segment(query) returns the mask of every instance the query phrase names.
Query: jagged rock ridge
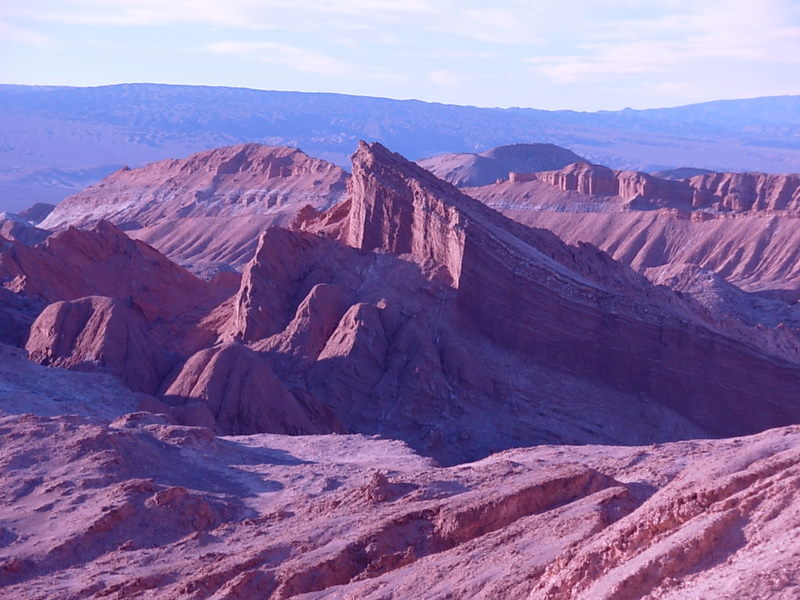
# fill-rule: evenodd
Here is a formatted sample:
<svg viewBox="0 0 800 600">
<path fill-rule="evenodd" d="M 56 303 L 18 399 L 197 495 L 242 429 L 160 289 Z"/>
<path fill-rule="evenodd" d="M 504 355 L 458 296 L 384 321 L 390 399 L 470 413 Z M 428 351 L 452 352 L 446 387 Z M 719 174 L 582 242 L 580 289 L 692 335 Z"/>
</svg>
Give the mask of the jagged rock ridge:
<svg viewBox="0 0 800 600">
<path fill-rule="evenodd" d="M 311 158 L 294 148 L 246 144 L 204 151 L 180 160 L 167 159 L 136 169 L 123 168 L 83 191 L 66 199 L 41 223 L 41 227 L 56 230 L 69 226 L 88 227 L 101 220 L 108 220 L 160 249 L 173 259 L 183 264 L 191 265 L 196 272 L 205 273 L 226 265 L 238 267 L 251 258 L 259 231 L 276 224 L 288 225 L 300 209 L 306 206 L 322 211 L 340 200 L 344 193 L 347 174 L 340 168 L 322 160 Z"/>
<path fill-rule="evenodd" d="M 13 244 L 5 261 L 7 288 L 58 303 L 43 313 L 28 346 L 36 360 L 83 369 L 90 364 L 141 385 L 138 389 L 157 396 L 175 418 L 214 424 L 221 433 L 353 431 L 391 435 L 446 463 L 468 460 L 507 446 L 557 441 L 639 443 L 697 436 L 747 433 L 797 419 L 793 397 L 799 370 L 776 343 L 755 349 L 751 338 L 707 320 L 703 308 L 649 282 L 589 245 L 567 246 L 550 232 L 527 228 L 499 214 L 382 146 L 362 144 L 354 156 L 347 198 L 321 215 L 310 214 L 297 223 L 303 230 L 267 229 L 241 278 L 224 273 L 212 281 L 202 282 L 105 222 L 93 231 L 66 230 L 35 249 Z M 144 348 L 153 344 L 169 352 L 167 363 Z M 142 360 L 126 367 L 124 356 L 131 351 Z M 130 274 L 123 281 L 108 275 L 110 268 Z M 109 337 L 128 340 L 116 350 Z M 104 296 L 115 300 L 77 300 L 86 296 Z M 66 284 L 53 270 L 71 274 Z M 175 368 L 167 377 L 163 363 Z"/>
</svg>

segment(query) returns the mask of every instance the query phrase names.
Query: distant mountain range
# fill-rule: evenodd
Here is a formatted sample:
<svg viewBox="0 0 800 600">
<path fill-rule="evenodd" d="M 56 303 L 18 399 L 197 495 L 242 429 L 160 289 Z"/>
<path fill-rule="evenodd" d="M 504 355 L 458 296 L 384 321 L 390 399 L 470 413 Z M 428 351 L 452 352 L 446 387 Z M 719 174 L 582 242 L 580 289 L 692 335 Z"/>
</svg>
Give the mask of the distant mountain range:
<svg viewBox="0 0 800 600">
<path fill-rule="evenodd" d="M 538 142 L 562 145 L 591 161 L 619 169 L 662 170 L 687 166 L 726 171 L 756 170 L 775 173 L 800 172 L 800 95 L 719 101 L 673 108 L 588 112 L 485 108 L 321 93 L 281 92 L 234 88 L 140 84 L 127 84 L 89 88 L 0 85 L 0 210 L 19 210 L 37 201 L 57 202 L 124 165 L 135 166 L 163 158 L 179 157 L 208 148 L 245 142 L 297 146 L 311 155 L 345 166 L 359 139 L 381 141 L 412 159 L 457 152 L 479 152 L 503 144 Z"/>
</svg>

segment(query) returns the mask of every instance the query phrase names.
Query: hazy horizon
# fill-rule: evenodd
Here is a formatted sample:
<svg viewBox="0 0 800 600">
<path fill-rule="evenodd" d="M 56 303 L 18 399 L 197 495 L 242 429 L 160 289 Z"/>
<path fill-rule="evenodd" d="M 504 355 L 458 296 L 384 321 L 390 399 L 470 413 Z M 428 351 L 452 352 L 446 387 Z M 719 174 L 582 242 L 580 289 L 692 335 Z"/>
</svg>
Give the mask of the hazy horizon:
<svg viewBox="0 0 800 600">
<path fill-rule="evenodd" d="M 668 108 L 678 108 L 686 106 L 719 102 L 731 102 L 780 97 L 793 97 L 800 96 L 800 92 L 793 94 L 783 94 L 740 97 L 722 97 L 683 104 L 677 104 L 646 106 L 634 108 L 628 106 L 615 109 L 581 109 L 559 108 L 542 108 L 534 106 L 494 106 L 452 102 L 443 102 L 413 97 L 403 97 L 381 96 L 324 90 L 307 90 L 291 89 L 259 88 L 241 85 L 213 85 L 198 83 L 176 83 L 156 81 L 122 81 L 90 85 L 77 85 L 38 83 L 32 84 L 0 81 L 0 86 L 71 88 L 96 88 L 122 86 L 146 86 L 203 87 L 237 89 L 266 92 L 332 95 L 346 96 L 393 100 L 398 101 L 416 101 L 431 104 L 440 104 L 456 106 L 492 109 L 527 109 L 548 111 L 597 112 L 615 112 L 625 110 L 644 110 Z"/>
</svg>

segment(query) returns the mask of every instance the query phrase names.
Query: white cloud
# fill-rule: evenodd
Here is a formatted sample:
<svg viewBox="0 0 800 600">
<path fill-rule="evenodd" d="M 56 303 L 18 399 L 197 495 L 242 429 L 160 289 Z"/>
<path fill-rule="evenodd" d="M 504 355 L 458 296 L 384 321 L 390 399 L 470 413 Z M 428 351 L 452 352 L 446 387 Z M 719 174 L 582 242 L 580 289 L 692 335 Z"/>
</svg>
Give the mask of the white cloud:
<svg viewBox="0 0 800 600">
<path fill-rule="evenodd" d="M 575 44 L 576 53 L 554 56 L 540 55 L 526 59 L 534 71 L 562 83 L 598 80 L 616 76 L 633 76 L 645 73 L 659 73 L 703 64 L 712 65 L 715 61 L 793 64 L 800 64 L 800 27 L 797 23 L 800 13 L 797 6 L 785 0 L 762 0 L 756 3 L 749 0 L 719 0 L 693 5 L 675 1 L 680 11 L 658 17 L 617 20 L 588 33 Z"/>
<path fill-rule="evenodd" d="M 21 27 L 16 26 L 4 21 L 0 20 L 0 42 L 18 44 L 39 47 L 46 47 L 54 44 L 52 39 L 36 31 Z"/>
</svg>

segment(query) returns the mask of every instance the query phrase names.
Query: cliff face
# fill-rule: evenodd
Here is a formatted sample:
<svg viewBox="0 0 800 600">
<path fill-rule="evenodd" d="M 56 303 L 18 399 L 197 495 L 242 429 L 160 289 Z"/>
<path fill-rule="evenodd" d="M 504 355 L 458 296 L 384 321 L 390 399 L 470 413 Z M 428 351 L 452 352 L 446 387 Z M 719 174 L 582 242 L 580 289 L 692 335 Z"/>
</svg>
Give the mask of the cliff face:
<svg viewBox="0 0 800 600">
<path fill-rule="evenodd" d="M 499 393 L 507 399 L 518 393 L 530 407 L 541 406 L 541 395 L 523 388 L 531 371 L 550 370 L 603 388 L 596 396 L 598 404 L 623 402 L 624 395 L 646 399 L 670 414 L 672 435 L 690 423 L 716 435 L 744 431 L 741 426 L 767 427 L 789 418 L 798 371 L 792 364 L 764 356 L 709 326 L 683 301 L 620 265 L 590 245 L 568 246 L 547 231 L 530 229 L 505 218 L 379 145 L 362 145 L 354 156 L 349 200 L 305 225 L 306 232 L 271 231 L 264 235 L 256 259 L 246 268 L 231 333 L 268 353 L 291 373 L 304 373 L 313 394 L 326 399 L 348 428 L 365 431 L 390 431 L 448 461 L 455 448 L 441 440 L 453 435 L 435 414 L 472 413 L 479 398 L 498 397 L 498 379 L 482 375 L 480 366 L 521 359 L 536 367 L 500 367 L 501 377 L 519 380 Z M 318 285 L 334 285 L 338 291 L 330 306 L 315 311 L 326 314 L 325 325 L 315 325 L 317 339 L 313 356 L 301 365 L 283 360 L 290 351 L 286 341 L 302 332 L 311 300 Z M 485 443 L 468 419 L 454 419 L 465 440 L 460 447 Z M 414 422 L 434 425 L 442 433 L 420 437 Z M 495 399 L 497 416 L 510 408 Z M 758 415 L 749 414 L 753 402 L 763 406 Z M 508 437 L 533 440 L 514 430 Z M 443 399 L 454 395 L 461 400 L 455 405 Z"/>
<path fill-rule="evenodd" d="M 511 183 L 542 182 L 564 192 L 576 192 L 590 198 L 614 198 L 623 203 L 626 209 L 672 208 L 687 211 L 702 209 L 710 210 L 716 213 L 756 213 L 762 211 L 800 211 L 800 175 L 777 175 L 762 173 L 724 173 L 708 172 L 683 179 L 663 178 L 641 172 L 612 170 L 606 167 L 581 162 L 569 165 L 559 170 L 530 173 L 512 172 L 509 178 Z M 485 189 L 475 190 L 476 195 L 485 197 L 492 195 L 491 185 Z M 506 185 L 505 196 L 513 197 L 516 191 Z"/>
<path fill-rule="evenodd" d="M 702 307 L 650 282 L 587 243 L 570 247 L 548 231 L 529 228 L 507 218 L 379 144 L 362 144 L 355 154 L 347 199 L 322 214 L 309 211 L 296 224 L 303 230 L 267 229 L 241 278 L 225 275 L 207 283 L 194 277 L 152 249 L 104 222 L 91 232 L 70 229 L 33 248 L 9 242 L 0 256 L 6 289 L 56 303 L 42 314 L 29 341 L 30 355 L 42 362 L 80 368 L 92 363 L 143 390 L 157 390 L 170 414 L 186 422 L 207 423 L 226 433 L 354 431 L 394 436 L 447 464 L 478 458 L 500 448 L 553 441 L 642 443 L 704 435 L 742 434 L 800 419 L 794 396 L 800 370 L 773 347 L 753 348 L 751 338 L 709 322 Z M 158 353 L 169 349 L 172 372 L 165 376 Z M 128 360 L 130 350 L 141 360 Z"/>
<path fill-rule="evenodd" d="M 712 173 L 692 177 L 686 181 L 694 192 L 693 204 L 695 208 L 711 208 L 739 213 L 765 211 L 800 211 L 800 175 L 779 175 L 760 173 Z"/>
</svg>

